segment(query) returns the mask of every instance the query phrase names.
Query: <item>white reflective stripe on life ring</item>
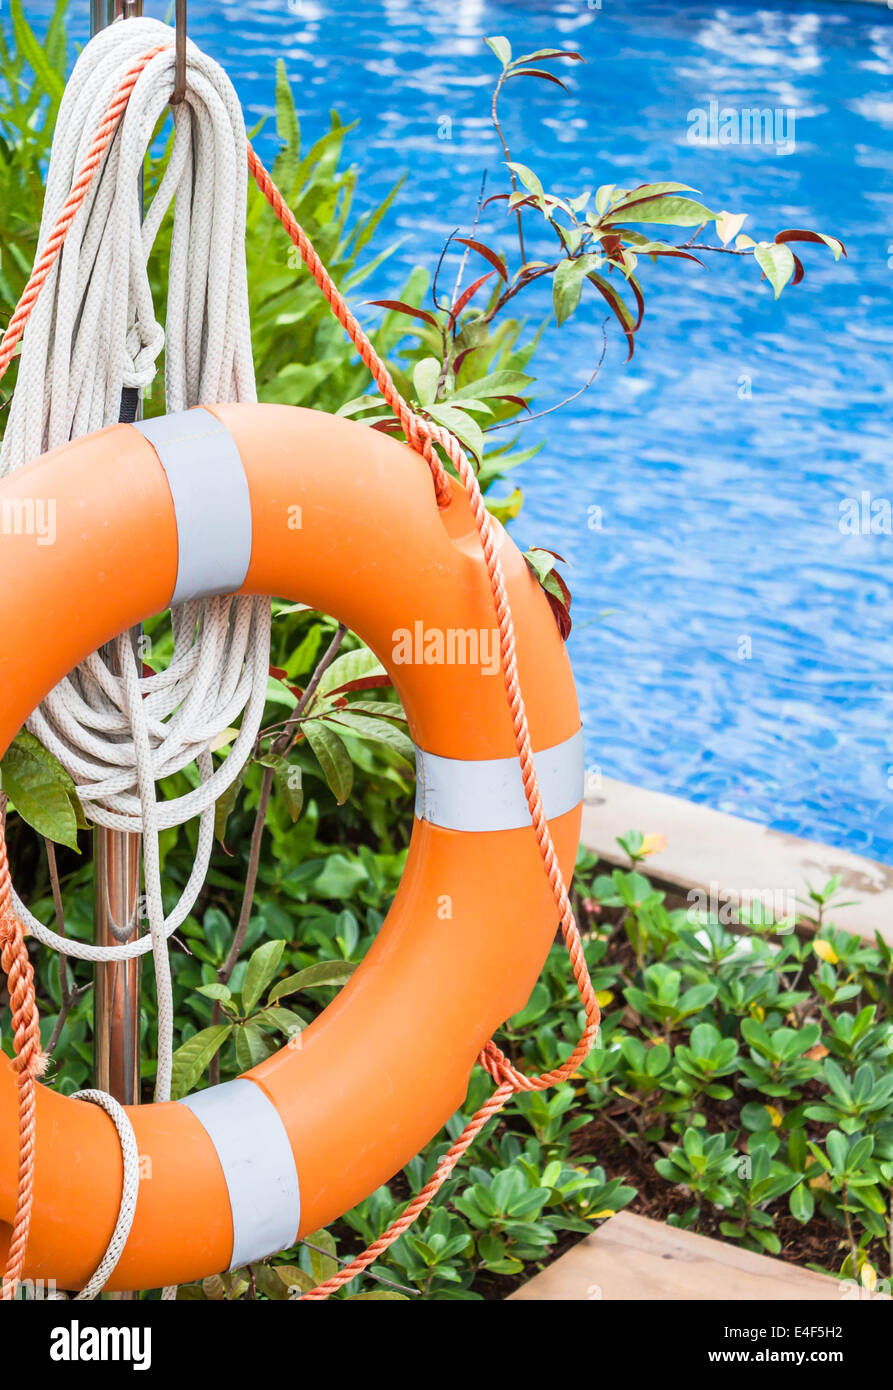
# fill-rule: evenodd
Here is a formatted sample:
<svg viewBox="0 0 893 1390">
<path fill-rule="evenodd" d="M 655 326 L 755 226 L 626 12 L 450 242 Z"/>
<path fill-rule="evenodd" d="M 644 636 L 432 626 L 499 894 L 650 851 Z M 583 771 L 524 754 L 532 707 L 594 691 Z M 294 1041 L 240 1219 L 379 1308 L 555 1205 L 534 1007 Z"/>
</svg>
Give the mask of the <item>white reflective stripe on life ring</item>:
<svg viewBox="0 0 893 1390">
<path fill-rule="evenodd" d="M 236 1268 L 288 1248 L 296 1243 L 300 1220 L 300 1186 L 291 1145 L 281 1117 L 260 1086 L 244 1077 L 193 1094 L 180 1102 L 194 1113 L 211 1139 L 223 1169 L 230 1200 L 234 1235 L 230 1268 Z"/>
<path fill-rule="evenodd" d="M 252 515 L 248 484 L 239 450 L 229 430 L 210 411 L 202 408 L 137 422 L 133 425 L 152 445 L 166 473 L 174 505 L 178 535 L 178 574 L 171 602 L 172 606 L 193 599 L 238 592 L 245 580 L 251 559 L 252 539 Z"/>
<path fill-rule="evenodd" d="M 417 786 L 415 812 L 417 818 L 447 829 L 474 832 L 519 829 L 530 825 L 531 821 L 518 758 L 475 760 L 451 759 L 416 749 Z M 551 820 L 575 808 L 583 799 L 584 769 L 583 728 L 563 743 L 535 753 L 534 758 L 546 819 Z"/>
</svg>

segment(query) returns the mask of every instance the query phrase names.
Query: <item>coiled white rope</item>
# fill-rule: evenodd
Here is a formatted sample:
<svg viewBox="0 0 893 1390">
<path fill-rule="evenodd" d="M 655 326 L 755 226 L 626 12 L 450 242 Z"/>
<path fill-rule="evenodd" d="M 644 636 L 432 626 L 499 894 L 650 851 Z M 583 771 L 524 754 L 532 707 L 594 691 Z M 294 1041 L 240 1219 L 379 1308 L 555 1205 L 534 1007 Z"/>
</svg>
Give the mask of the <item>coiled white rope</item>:
<svg viewBox="0 0 893 1390">
<path fill-rule="evenodd" d="M 116 1266 L 123 1251 L 133 1223 L 138 1197 L 140 1160 L 133 1127 L 123 1107 L 108 1094 L 100 1090 L 89 1089 L 76 1092 L 73 1097 L 100 1106 L 111 1118 L 117 1131 L 122 1152 L 123 1168 L 122 1192 L 118 1216 L 113 1233 L 103 1259 L 86 1285 L 75 1297 L 77 1302 L 91 1300 L 99 1294 Z"/>
<path fill-rule="evenodd" d="M 244 119 L 232 84 L 219 66 L 188 42 L 186 101 L 173 108 L 174 132 L 167 169 L 142 221 L 139 190 L 145 156 L 174 85 L 174 30 L 152 19 L 132 19 L 108 27 L 86 46 L 74 69 L 61 105 L 51 155 L 39 244 L 42 251 L 111 100 L 136 58 L 162 43 L 168 45 L 142 71 L 105 160 L 33 311 L 23 342 L 16 390 L 0 455 L 1 476 L 49 449 L 119 420 L 123 389 L 150 388 L 164 347 L 167 409 L 173 413 L 200 404 L 255 399 L 245 258 L 247 173 Z M 108 652 L 94 654 L 57 686 L 28 720 L 28 727 L 72 775 L 87 817 L 109 829 L 142 834 L 149 934 L 132 943 L 101 947 L 65 939 L 39 922 L 16 895 L 15 906 L 30 932 L 43 944 L 85 961 L 110 961 L 153 952 L 158 998 L 158 1062 L 156 1101 L 170 1097 L 174 1021 L 167 939 L 192 909 L 204 882 L 213 846 L 214 807 L 249 757 L 262 721 L 269 667 L 270 607 L 268 600 L 224 597 L 184 605 L 173 612 L 174 656 L 167 670 L 145 677 L 128 633 L 119 637 Z M 158 845 L 158 832 L 200 817 L 195 864 L 176 907 L 165 917 Z M 162 220 L 175 199 L 165 331 L 156 319 L 146 264 Z M 155 782 L 194 763 L 198 766 L 199 787 L 180 798 L 157 802 Z M 240 730 L 225 762 L 214 772 L 210 742 L 242 714 Z"/>
</svg>

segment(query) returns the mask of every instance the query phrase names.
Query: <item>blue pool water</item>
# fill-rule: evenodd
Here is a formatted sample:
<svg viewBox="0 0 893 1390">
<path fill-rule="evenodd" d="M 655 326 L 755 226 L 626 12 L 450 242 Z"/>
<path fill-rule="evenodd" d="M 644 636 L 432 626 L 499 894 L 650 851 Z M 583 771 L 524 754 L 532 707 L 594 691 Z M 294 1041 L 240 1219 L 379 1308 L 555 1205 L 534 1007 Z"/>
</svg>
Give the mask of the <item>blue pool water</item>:
<svg viewBox="0 0 893 1390">
<path fill-rule="evenodd" d="M 517 83 L 504 105 L 511 151 L 556 191 L 675 178 L 702 190 L 709 207 L 753 212 L 744 230 L 769 238 L 780 227 L 809 226 L 843 238 L 850 258 L 837 266 L 823 247 L 805 248 L 806 280 L 776 303 L 751 262 L 715 255 L 704 270 L 679 261 L 641 268 L 650 299 L 635 358 L 628 367 L 616 332 L 597 386 L 560 414 L 526 428 L 547 447 L 516 475 L 527 500 L 515 536 L 560 551 L 569 561 L 576 624 L 570 645 L 584 710 L 589 765 L 605 773 L 893 862 L 893 604 L 893 535 L 840 534 L 842 499 L 893 496 L 889 418 L 893 389 L 893 15 L 881 6 L 839 3 L 659 3 L 655 0 L 557 0 L 367 0 L 361 5 L 323 0 L 202 1 L 189 6 L 192 36 L 230 69 L 250 122 L 271 110 L 273 59 L 285 57 L 308 140 L 323 132 L 330 106 L 363 123 L 351 151 L 362 172 L 361 205 L 376 202 L 404 166 L 410 173 L 391 225 L 405 237 L 397 256 L 379 274 L 373 291 L 392 293 L 415 262 L 433 267 L 445 233 L 470 221 L 483 167 L 498 187 L 500 153 L 486 118 L 494 63 L 480 35 L 507 34 L 519 52 L 550 44 L 581 49 L 588 62 L 564 72 L 572 93 L 538 82 Z M 721 106 L 785 108 L 795 112 L 795 149 L 689 143 L 690 111 Z M 541 410 L 584 382 L 600 343 L 601 311 L 591 303 L 564 330 L 547 330 L 537 372 L 545 382 L 535 406 Z M 509 246 L 503 215 L 492 213 L 481 231 Z M 548 313 L 548 299 L 533 297 L 526 306 L 535 322 Z M 165 17 L 167 5 L 146 4 L 146 12 Z M 48 6 L 25 5 L 39 19 Z"/>
</svg>

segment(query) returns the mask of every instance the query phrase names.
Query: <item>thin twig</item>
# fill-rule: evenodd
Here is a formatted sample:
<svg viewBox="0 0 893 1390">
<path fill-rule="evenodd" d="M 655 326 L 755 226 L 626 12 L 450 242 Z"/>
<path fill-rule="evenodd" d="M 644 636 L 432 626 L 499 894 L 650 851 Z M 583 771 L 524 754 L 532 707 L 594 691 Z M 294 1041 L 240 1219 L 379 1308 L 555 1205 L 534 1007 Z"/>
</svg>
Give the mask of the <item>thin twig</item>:
<svg viewBox="0 0 893 1390">
<path fill-rule="evenodd" d="M 449 234 L 442 247 L 432 281 L 432 299 L 435 309 L 446 313 L 450 313 L 450 303 L 440 304 L 438 297 L 438 282 L 444 261 L 454 238 L 460 229 L 456 228 Z"/>
<path fill-rule="evenodd" d="M 460 294 L 462 282 L 469 257 L 470 248 L 465 245 L 458 269 L 453 291 L 452 302 L 453 306 L 457 302 Z M 475 214 L 469 239 L 475 239 L 481 216 L 486 185 L 487 173 L 483 171 Z"/>
<path fill-rule="evenodd" d="M 446 385 L 452 363 L 453 345 L 444 331 L 444 350 L 443 361 L 434 394 L 434 401 L 438 402 Z M 466 244 L 461 258 L 453 291 L 448 321 L 454 335 L 457 327 L 453 314 L 459 298 L 462 282 L 469 255 L 470 248 Z M 475 239 L 483 206 L 483 199 L 486 183 L 486 171 L 483 172 L 470 238 Z M 449 237 L 451 242 L 456 232 Z"/>
<path fill-rule="evenodd" d="M 599 373 L 604 361 L 607 349 L 607 324 L 610 318 L 606 318 L 602 326 L 603 336 L 603 348 L 597 364 L 589 378 L 578 390 L 558 403 L 542 411 L 524 415 L 488 427 L 485 433 L 489 434 L 497 430 L 519 426 L 536 419 L 540 419 L 554 412 L 562 409 L 585 393 L 591 386 Z"/>
<path fill-rule="evenodd" d="M 274 770 L 265 766 L 252 833 L 248 864 L 238 923 L 232 944 L 223 965 L 217 971 L 217 981 L 224 984 L 228 983 L 239 957 L 247 933 L 258 875 L 264 829 L 273 786 Z M 346 625 L 339 623 L 334 635 L 284 730 L 271 747 L 271 752 L 281 754 L 287 750 L 297 723 L 315 695 L 324 674 L 336 656 L 347 631 Z M 210 1084 L 219 1083 L 220 1063 L 218 1053 L 212 1061 L 209 1071 Z M 218 1024 L 223 1016 L 220 1001 L 215 1001 L 212 1013 L 212 1024 Z"/>
<path fill-rule="evenodd" d="M 43 1051 L 45 1057 L 51 1057 L 57 1045 L 69 1013 L 75 1006 L 93 987 L 93 982 L 89 981 L 83 985 L 76 987 L 69 991 L 67 1006 L 58 1013 L 50 1038 L 46 1047 Z"/>
<path fill-rule="evenodd" d="M 689 249 L 705 252 L 710 252 L 735 255 L 740 256 L 752 256 L 754 253 L 754 248 L 737 248 L 728 246 L 692 243 L 691 242 L 682 244 L 674 249 L 685 250 Z"/>
<path fill-rule="evenodd" d="M 271 752 L 282 755 L 287 751 L 297 725 L 307 710 L 320 685 L 323 676 L 335 658 L 348 631 L 345 625 L 339 623 L 328 648 L 321 659 L 291 716 L 286 722 L 282 732 L 271 747 Z"/>
<path fill-rule="evenodd" d="M 54 841 L 44 836 L 44 842 L 46 851 L 54 905 L 57 934 L 64 937 L 66 933 L 65 928 L 63 901 Z M 58 958 L 60 997 L 60 1017 L 68 1012 L 70 1005 L 70 991 L 69 987 L 67 957 L 64 953 L 60 952 Z"/>
<path fill-rule="evenodd" d="M 491 107 L 491 117 L 505 154 L 506 164 L 511 165 L 511 155 L 498 115 L 498 100 L 506 78 L 504 69 L 494 90 Z M 519 245 L 522 264 L 526 262 L 526 254 L 524 244 L 521 210 L 519 206 L 516 211 L 519 240 Z M 513 193 L 518 191 L 516 178 L 514 170 L 509 167 L 509 172 Z"/>
</svg>

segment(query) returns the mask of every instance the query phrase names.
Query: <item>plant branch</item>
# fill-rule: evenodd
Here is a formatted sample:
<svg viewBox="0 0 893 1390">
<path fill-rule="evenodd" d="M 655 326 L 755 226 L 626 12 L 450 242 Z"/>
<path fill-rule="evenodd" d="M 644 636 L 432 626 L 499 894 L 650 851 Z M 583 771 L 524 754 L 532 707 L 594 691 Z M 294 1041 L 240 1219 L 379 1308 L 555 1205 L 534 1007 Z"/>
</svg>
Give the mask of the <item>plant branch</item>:
<svg viewBox="0 0 893 1390">
<path fill-rule="evenodd" d="M 739 248 L 719 245 L 703 244 L 689 242 L 678 245 L 675 249 L 684 250 L 694 250 L 742 256 L 752 256 L 755 249 L 751 247 Z"/>
<path fill-rule="evenodd" d="M 511 164 L 511 154 L 498 115 L 498 100 L 506 78 L 506 73 L 504 69 L 494 90 L 491 107 L 491 113 L 492 121 L 503 148 L 507 164 Z M 526 262 L 526 254 L 524 245 L 521 209 L 519 207 L 516 211 L 520 252 L 522 263 Z M 517 181 L 514 170 L 510 168 L 509 172 L 513 193 L 518 191 Z"/>
<path fill-rule="evenodd" d="M 610 318 L 606 318 L 602 324 L 603 340 L 603 346 L 597 365 L 585 383 L 576 391 L 558 403 L 542 411 L 517 417 L 509 421 L 502 422 L 489 427 L 484 433 L 488 434 L 498 430 L 526 424 L 533 420 L 542 418 L 563 408 L 581 396 L 591 387 L 599 373 L 604 361 L 607 349 L 607 324 Z"/>
<path fill-rule="evenodd" d="M 57 1043 L 66 1019 L 72 1006 L 72 993 L 69 985 L 67 956 L 61 951 L 58 956 L 58 973 L 60 993 L 60 1008 L 45 1055 L 51 1055 Z M 44 839 L 53 898 L 57 933 L 61 936 L 65 937 L 64 909 L 54 841 L 45 837 Z"/>
<path fill-rule="evenodd" d="M 219 983 L 227 984 L 239 958 L 248 928 L 258 876 L 263 835 L 273 786 L 274 770 L 265 766 L 252 833 L 247 870 L 237 927 L 230 949 L 222 966 L 218 969 L 216 978 Z M 347 632 L 346 625 L 339 623 L 328 647 L 283 731 L 271 746 L 271 753 L 282 754 L 288 749 L 295 727 L 315 695 L 323 676 L 337 654 Z M 208 1076 L 211 1084 L 219 1082 L 220 1064 L 219 1052 L 212 1061 Z M 212 1024 L 218 1024 L 223 1016 L 220 1001 L 215 1001 L 212 1013 Z"/>
</svg>

